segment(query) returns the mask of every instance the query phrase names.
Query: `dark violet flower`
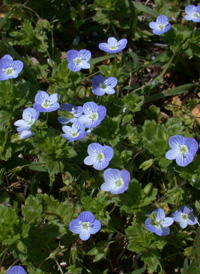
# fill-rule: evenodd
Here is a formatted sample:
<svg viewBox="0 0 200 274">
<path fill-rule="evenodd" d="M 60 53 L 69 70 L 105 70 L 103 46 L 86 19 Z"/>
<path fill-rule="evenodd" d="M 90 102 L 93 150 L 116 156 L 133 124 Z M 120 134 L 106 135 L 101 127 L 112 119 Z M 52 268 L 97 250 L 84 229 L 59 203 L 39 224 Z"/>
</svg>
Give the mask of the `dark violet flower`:
<svg viewBox="0 0 200 274">
<path fill-rule="evenodd" d="M 57 93 L 50 95 L 46 92 L 44 91 L 40 91 L 36 94 L 35 98 L 35 102 L 33 106 L 37 111 L 42 112 L 51 112 L 57 110 L 60 106 L 57 102 L 59 97 Z"/>
<path fill-rule="evenodd" d="M 22 71 L 23 67 L 23 62 L 18 60 L 14 61 L 13 62 L 13 58 L 9 55 L 8 54 L 6 55 L 0 59 L 0 80 L 6 80 L 10 79 L 17 78 L 20 72 Z"/>
<path fill-rule="evenodd" d="M 112 158 L 114 154 L 114 153 L 113 149 L 109 146 L 103 146 L 97 143 L 93 143 L 89 145 L 87 151 L 89 155 L 84 160 L 84 164 L 89 165 L 93 165 L 93 167 L 97 170 L 101 170 L 105 168 L 109 165 L 109 162 Z"/>
<path fill-rule="evenodd" d="M 37 120 L 39 116 L 39 112 L 33 108 L 28 108 L 24 110 L 22 115 L 22 119 L 18 120 L 13 124 L 18 127 L 17 130 L 19 132 L 26 130 L 29 130 L 31 127 Z"/>
<path fill-rule="evenodd" d="M 165 213 L 163 209 L 159 208 L 152 212 L 150 217 L 146 219 L 145 224 L 146 229 L 153 233 L 154 233 L 160 236 L 164 236 L 169 235 L 170 231 L 169 225 L 170 226 L 172 225 L 174 221 L 173 218 L 169 217 L 165 217 Z"/>
<path fill-rule="evenodd" d="M 17 132 L 19 133 L 20 139 L 26 139 L 33 136 L 35 134 L 30 130 L 25 130 Z"/>
<path fill-rule="evenodd" d="M 70 50 L 67 52 L 67 56 L 68 66 L 70 70 L 76 72 L 81 70 L 82 69 L 88 69 L 90 68 L 90 64 L 88 62 L 91 58 L 91 52 L 89 50 L 83 49 L 79 51 L 75 50 Z"/>
<path fill-rule="evenodd" d="M 126 39 L 125 38 L 118 41 L 117 40 L 117 39 L 113 37 L 109 37 L 111 38 L 108 38 L 107 43 L 103 42 L 105 43 L 100 43 L 99 45 L 99 49 L 104 51 L 104 52 L 112 54 L 112 53 L 116 53 L 120 52 L 126 47 L 128 40 Z"/>
<path fill-rule="evenodd" d="M 187 225 L 195 225 L 197 222 L 197 218 L 193 213 L 193 209 L 189 206 L 183 206 L 179 209 L 181 210 L 176 210 L 172 215 L 172 219 L 173 217 L 174 221 L 179 222 L 181 228 L 183 228 L 183 229 L 187 227 Z"/>
<path fill-rule="evenodd" d="M 189 5 L 185 7 L 186 16 L 185 14 L 184 18 L 186 20 L 196 22 L 200 22 L 200 6 Z"/>
<path fill-rule="evenodd" d="M 169 145 L 171 149 L 167 152 L 165 156 L 168 160 L 172 160 L 176 159 L 176 163 L 180 166 L 184 167 L 191 163 L 193 160 L 196 153 L 198 149 L 198 145 L 197 141 L 193 138 L 186 138 L 180 135 L 175 135 L 169 138 Z"/>
<path fill-rule="evenodd" d="M 83 124 L 81 124 L 77 121 L 74 123 L 73 123 L 71 127 L 69 126 L 63 126 L 62 129 L 64 132 L 64 134 L 62 134 L 62 137 L 66 138 L 67 140 L 71 142 L 74 141 L 79 140 L 85 137 L 86 135 L 85 128 Z"/>
<path fill-rule="evenodd" d="M 23 267 L 19 266 L 14 266 L 8 270 L 7 273 L 8 274 L 26 274 L 26 272 Z"/>
<path fill-rule="evenodd" d="M 100 124 L 102 120 L 103 120 L 105 116 L 107 111 L 105 107 L 100 105 L 100 106 L 93 102 L 88 102 L 83 105 L 83 111 L 84 115 L 80 116 L 78 119 L 79 122 L 83 124 L 87 128 L 91 128 L 95 127 Z"/>
<path fill-rule="evenodd" d="M 114 88 L 117 84 L 117 79 L 114 77 L 104 78 L 106 77 L 100 76 L 94 76 L 92 80 L 92 86 L 93 84 L 92 91 L 95 95 L 101 96 L 105 94 L 114 94 L 115 92 Z"/>
<path fill-rule="evenodd" d="M 70 112 L 70 113 L 72 117 L 70 118 L 68 118 L 58 117 L 58 121 L 62 124 L 64 124 L 73 123 L 77 121 L 78 117 L 80 117 L 81 116 L 83 111 L 83 107 L 80 106 L 76 107 L 73 105 L 68 103 L 61 105 L 60 111 L 64 111 L 63 110 Z"/>
<path fill-rule="evenodd" d="M 101 190 L 108 192 L 111 192 L 111 194 L 120 194 L 124 192 L 128 189 L 128 185 L 130 180 L 130 174 L 127 170 L 123 170 L 113 169 L 110 168 L 104 171 L 104 177 L 105 181 L 101 186 Z"/>
<path fill-rule="evenodd" d="M 171 28 L 171 24 L 168 22 L 168 18 L 164 15 L 161 15 L 157 17 L 156 22 L 150 22 L 149 25 L 150 28 L 153 29 L 153 33 L 156 35 L 160 35 L 166 32 Z"/>
<path fill-rule="evenodd" d="M 99 220 L 96 220 L 94 215 L 89 211 L 84 211 L 76 218 L 78 219 L 74 219 L 69 223 L 69 227 L 70 231 L 76 234 L 79 234 L 80 239 L 84 241 L 88 240 L 89 239 L 91 234 L 94 234 L 98 232 L 101 228 L 101 224 Z"/>
</svg>

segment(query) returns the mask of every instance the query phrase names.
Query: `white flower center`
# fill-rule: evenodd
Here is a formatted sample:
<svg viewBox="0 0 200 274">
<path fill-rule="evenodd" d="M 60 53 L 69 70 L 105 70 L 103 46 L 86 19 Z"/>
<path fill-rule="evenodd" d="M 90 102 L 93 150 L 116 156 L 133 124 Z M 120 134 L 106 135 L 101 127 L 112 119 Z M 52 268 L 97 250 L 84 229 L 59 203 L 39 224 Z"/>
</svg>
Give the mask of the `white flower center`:
<svg viewBox="0 0 200 274">
<path fill-rule="evenodd" d="M 79 57 L 75 57 L 77 58 L 73 59 L 73 62 L 77 65 L 79 65 L 82 61 L 83 60 Z"/>
<path fill-rule="evenodd" d="M 185 157 L 188 153 L 188 147 L 185 145 L 179 145 L 179 154 L 184 156 Z"/>
<path fill-rule="evenodd" d="M 110 48 L 113 50 L 117 50 L 118 48 L 118 46 L 116 45 L 112 45 Z"/>
<path fill-rule="evenodd" d="M 52 104 L 53 103 L 49 100 L 45 100 L 42 104 L 42 107 L 47 108 L 49 108 Z"/>
<path fill-rule="evenodd" d="M 101 153 L 97 154 L 97 160 L 101 162 L 103 161 L 105 157 L 102 151 Z"/>
<path fill-rule="evenodd" d="M 200 13 L 198 12 L 194 12 L 193 15 L 193 17 L 198 18 L 200 15 Z"/>
<path fill-rule="evenodd" d="M 7 67 L 9 68 L 3 69 L 4 73 L 5 71 L 7 75 L 11 75 L 13 73 L 14 69 L 12 67 Z M 12 66 L 12 65 L 11 64 L 11 66 Z"/>
<path fill-rule="evenodd" d="M 95 112 L 90 115 L 90 119 L 92 119 L 92 121 L 96 121 L 98 118 L 98 114 L 99 113 Z"/>
<path fill-rule="evenodd" d="M 91 225 L 90 222 L 85 222 L 79 221 L 79 225 L 80 223 L 83 229 L 87 229 L 88 230 L 89 229 Z"/>
<path fill-rule="evenodd" d="M 161 30 L 163 30 L 164 29 L 166 25 L 164 24 L 159 24 L 160 31 Z"/>
<path fill-rule="evenodd" d="M 78 137 L 79 136 L 79 132 L 77 131 L 72 131 L 70 132 L 73 137 Z"/>
<path fill-rule="evenodd" d="M 100 83 L 99 86 L 101 89 L 106 89 L 107 87 L 108 86 L 104 83 Z"/>
<path fill-rule="evenodd" d="M 124 183 L 123 179 L 122 179 L 120 176 L 116 182 L 115 181 L 115 186 L 118 188 L 123 187 Z"/>
<path fill-rule="evenodd" d="M 181 215 L 182 219 L 187 220 L 188 220 L 188 214 L 184 213 L 181 213 Z"/>
</svg>

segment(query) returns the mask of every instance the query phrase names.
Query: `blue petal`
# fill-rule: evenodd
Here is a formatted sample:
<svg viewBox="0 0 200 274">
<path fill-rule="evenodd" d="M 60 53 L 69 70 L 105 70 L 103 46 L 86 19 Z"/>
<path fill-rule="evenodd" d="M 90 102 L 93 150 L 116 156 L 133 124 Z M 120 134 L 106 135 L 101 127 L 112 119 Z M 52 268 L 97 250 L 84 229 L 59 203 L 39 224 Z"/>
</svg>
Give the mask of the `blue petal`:
<svg viewBox="0 0 200 274">
<path fill-rule="evenodd" d="M 112 191 L 114 187 L 114 184 L 110 182 L 106 182 L 104 183 L 100 186 L 101 190 L 108 192 Z"/>
<path fill-rule="evenodd" d="M 110 182 L 110 183 L 114 182 L 119 178 L 121 173 L 120 172 L 118 169 L 112 169 L 110 168 L 104 171 L 104 178 L 106 182 Z"/>
<path fill-rule="evenodd" d="M 76 72 L 81 70 L 81 65 L 78 65 L 73 62 L 69 62 L 71 63 L 68 63 L 68 67 L 71 71 Z"/>
<path fill-rule="evenodd" d="M 69 227 L 70 231 L 76 234 L 79 234 L 81 231 L 81 224 L 79 224 L 80 220 L 76 219 L 72 220 L 69 224 Z"/>
<path fill-rule="evenodd" d="M 160 227 L 162 228 L 157 228 L 156 232 L 155 233 L 160 236 L 165 236 L 169 235 L 170 231 L 169 227 Z"/>
<path fill-rule="evenodd" d="M 170 149 L 171 148 L 176 148 L 180 145 L 184 145 L 185 144 L 185 140 L 186 138 L 180 135 L 175 135 L 170 137 L 168 142 L 169 142 Z"/>
<path fill-rule="evenodd" d="M 117 53 L 123 50 L 126 46 L 128 42 L 128 40 L 126 39 L 123 39 L 119 40 L 117 44 L 118 44 L 118 49 L 116 53 Z"/>
<path fill-rule="evenodd" d="M 113 157 L 114 154 L 114 150 L 109 146 L 103 146 L 102 151 L 107 161 L 110 161 Z"/>
<path fill-rule="evenodd" d="M 90 230 L 84 229 L 82 228 L 80 233 L 79 236 L 82 241 L 85 241 L 89 239 L 90 237 Z"/>
<path fill-rule="evenodd" d="M 107 85 L 108 85 L 113 88 L 117 85 L 117 78 L 113 77 L 109 77 L 107 80 Z"/>
<path fill-rule="evenodd" d="M 69 50 L 67 53 L 66 57 L 68 62 L 71 63 L 73 63 L 73 60 L 78 57 L 79 53 L 77 50 Z"/>
<path fill-rule="evenodd" d="M 107 53 L 113 53 L 113 52 L 110 48 L 110 46 L 106 43 L 100 43 L 99 45 L 99 49 L 102 50 Z"/>
<path fill-rule="evenodd" d="M 149 218 L 147 218 L 145 222 L 145 226 L 147 230 L 153 233 L 155 233 L 157 229 L 156 228 L 155 226 L 150 224 L 151 223 L 151 219 Z"/>
<path fill-rule="evenodd" d="M 84 222 L 88 222 L 93 223 L 95 220 L 95 216 L 89 211 L 82 211 L 84 212 L 80 213 L 77 219 L 80 221 Z"/>
<path fill-rule="evenodd" d="M 91 156 L 87 156 L 84 160 L 84 164 L 89 165 L 89 166 L 94 164 L 96 161 L 96 157 Z"/>
<path fill-rule="evenodd" d="M 167 217 L 162 220 L 162 225 L 163 227 L 167 227 L 172 225 L 174 221 L 174 219 L 170 217 Z"/>
<path fill-rule="evenodd" d="M 192 13 L 193 14 L 195 12 L 196 6 L 192 5 L 189 5 L 185 7 L 185 11 L 187 14 L 191 14 Z"/>
<path fill-rule="evenodd" d="M 168 23 L 168 17 L 164 15 L 161 15 L 157 17 L 156 22 L 156 23 L 165 25 L 166 24 Z"/>
<path fill-rule="evenodd" d="M 40 104 L 41 105 L 44 101 L 49 99 L 49 94 L 47 92 L 43 91 L 40 91 L 36 94 L 35 99 L 35 103 Z"/>
<path fill-rule="evenodd" d="M 193 155 L 195 155 L 198 150 L 199 146 L 197 141 L 193 138 L 185 138 L 185 144 L 188 148 L 189 153 Z"/>
<path fill-rule="evenodd" d="M 88 154 L 91 155 L 95 156 L 100 153 L 103 152 L 103 146 L 97 143 L 93 143 L 89 145 L 87 149 Z"/>
<path fill-rule="evenodd" d="M 103 83 L 106 79 L 106 78 L 100 75 L 96 75 L 98 76 L 94 76 L 92 79 L 92 83 L 93 87 L 98 87 L 100 83 Z"/>
<path fill-rule="evenodd" d="M 159 221 L 164 219 L 165 217 L 165 213 L 163 209 L 159 208 L 157 210 L 157 214 L 155 218 L 155 221 Z"/>
<path fill-rule="evenodd" d="M 179 155 L 176 159 L 176 163 L 180 166 L 184 167 L 191 163 L 192 162 L 194 158 L 193 155 L 192 155 L 188 153 L 187 155 L 183 156 L 184 155 Z"/>
<path fill-rule="evenodd" d="M 110 37 L 110 39 L 109 37 L 107 41 L 109 45 L 110 46 L 116 46 L 118 41 L 117 40 L 115 37 Z"/>
<path fill-rule="evenodd" d="M 169 160 L 173 160 L 177 158 L 180 154 L 180 150 L 176 149 L 172 149 L 168 151 L 165 155 L 165 157 Z"/>
<path fill-rule="evenodd" d="M 93 166 L 96 170 L 102 170 L 108 166 L 109 165 L 109 161 L 107 161 L 106 159 L 100 162 L 95 162 Z"/>
<path fill-rule="evenodd" d="M 90 228 L 90 233 L 93 234 L 97 233 L 101 228 L 101 222 L 99 220 L 95 220 L 92 224 Z"/>
<path fill-rule="evenodd" d="M 23 267 L 19 266 L 13 266 L 12 268 L 8 270 L 7 274 L 26 274 L 26 272 Z"/>
<path fill-rule="evenodd" d="M 79 51 L 79 57 L 86 61 L 89 61 L 91 58 L 91 52 L 89 50 L 83 49 Z"/>
<path fill-rule="evenodd" d="M 121 170 L 121 175 L 120 175 L 122 178 L 124 182 L 124 184 L 126 187 L 129 183 L 131 178 L 130 177 L 130 172 L 129 172 L 126 170 Z"/>
<path fill-rule="evenodd" d="M 13 63 L 13 67 L 17 72 L 18 75 L 22 70 L 24 65 L 22 61 L 14 61 Z"/>
</svg>

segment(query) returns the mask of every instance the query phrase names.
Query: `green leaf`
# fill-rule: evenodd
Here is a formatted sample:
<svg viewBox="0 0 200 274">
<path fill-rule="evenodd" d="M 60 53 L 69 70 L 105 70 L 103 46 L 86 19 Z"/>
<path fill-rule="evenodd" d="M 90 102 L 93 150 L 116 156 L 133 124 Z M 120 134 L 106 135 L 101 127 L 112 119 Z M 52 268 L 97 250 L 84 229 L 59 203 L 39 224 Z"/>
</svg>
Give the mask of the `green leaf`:
<svg viewBox="0 0 200 274">
<path fill-rule="evenodd" d="M 133 274 L 142 274 L 146 269 L 144 265 L 143 267 L 132 272 L 130 273 Z"/>
<path fill-rule="evenodd" d="M 139 11 L 141 11 L 145 13 L 151 14 L 153 16 L 158 17 L 159 15 L 159 13 L 148 7 L 144 5 L 140 2 L 132 1 L 133 4 L 135 8 Z"/>
<path fill-rule="evenodd" d="M 140 69 L 139 63 L 139 59 L 136 53 L 132 52 L 129 52 L 129 53 L 132 58 L 133 59 L 136 71 L 136 73 L 138 73 Z"/>
<path fill-rule="evenodd" d="M 200 228 L 198 228 L 196 234 L 196 235 L 193 246 L 192 255 L 192 261 L 189 267 L 186 272 L 186 274 L 197 274 L 199 272 L 200 260 Z"/>
<path fill-rule="evenodd" d="M 110 54 L 110 55 L 103 56 L 95 58 L 93 58 L 88 62 L 92 65 L 96 65 L 95 64 L 99 63 L 108 59 L 114 58 L 116 56 L 114 54 Z"/>
</svg>

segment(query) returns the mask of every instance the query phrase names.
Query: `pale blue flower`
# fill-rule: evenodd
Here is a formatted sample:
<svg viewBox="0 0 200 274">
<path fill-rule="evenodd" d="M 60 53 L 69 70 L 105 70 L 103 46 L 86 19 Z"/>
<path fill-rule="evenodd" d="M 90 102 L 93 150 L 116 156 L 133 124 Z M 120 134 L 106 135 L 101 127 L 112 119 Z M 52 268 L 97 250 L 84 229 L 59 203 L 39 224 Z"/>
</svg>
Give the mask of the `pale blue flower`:
<svg viewBox="0 0 200 274">
<path fill-rule="evenodd" d="M 0 80 L 6 80 L 10 79 L 17 78 L 20 72 L 22 71 L 23 67 L 23 62 L 18 60 L 14 61 L 13 62 L 13 58 L 8 54 L 6 55 L 0 59 Z"/>
<path fill-rule="evenodd" d="M 88 62 L 91 58 L 91 52 L 89 50 L 83 49 L 79 51 L 75 50 L 69 50 L 66 57 L 68 62 L 68 66 L 70 70 L 76 72 L 81 70 L 82 69 L 88 69 L 90 68 L 90 64 Z"/>
<path fill-rule="evenodd" d="M 99 49 L 104 51 L 105 52 L 110 54 L 115 53 L 121 52 L 126 46 L 128 41 L 127 39 L 122 39 L 118 41 L 117 40 L 115 37 L 110 37 L 109 39 L 108 37 L 107 43 L 103 42 L 105 43 L 100 43 L 99 45 Z"/>
<path fill-rule="evenodd" d="M 186 20 L 196 22 L 200 22 L 200 6 L 189 5 L 185 7 L 186 16 L 185 14 L 184 18 Z"/>
<path fill-rule="evenodd" d="M 80 117 L 82 115 L 83 111 L 83 107 L 79 106 L 75 107 L 74 105 L 68 103 L 61 105 L 60 111 L 64 111 L 63 110 L 70 112 L 73 116 L 72 118 L 64 118 L 59 116 L 58 119 L 58 120 L 61 124 L 65 124 L 72 123 L 76 122 L 79 116 Z"/>
<path fill-rule="evenodd" d="M 98 232 L 101 228 L 101 222 L 98 220 L 96 220 L 94 215 L 89 211 L 84 211 L 76 218 L 78 219 L 74 219 L 69 223 L 69 227 L 70 231 L 76 234 L 79 234 L 80 239 L 84 241 L 88 240 L 89 239 L 91 234 L 94 234 Z"/>
<path fill-rule="evenodd" d="M 35 98 L 35 102 L 33 106 L 37 111 L 42 112 L 51 112 L 56 110 L 60 107 L 59 103 L 57 103 L 59 97 L 57 93 L 55 93 L 50 95 L 46 92 L 44 91 L 40 91 L 36 94 Z"/>
<path fill-rule="evenodd" d="M 19 266 L 14 266 L 8 270 L 7 273 L 8 274 L 26 274 L 26 272 L 23 267 Z"/>
<path fill-rule="evenodd" d="M 114 153 L 113 149 L 109 146 L 103 146 L 97 143 L 93 143 L 89 145 L 87 151 L 89 155 L 84 160 L 84 164 L 88 165 L 92 165 L 96 170 L 101 170 L 107 167 L 114 154 Z"/>
<path fill-rule="evenodd" d="M 152 212 L 150 218 L 147 218 L 145 222 L 145 226 L 147 230 L 160 236 L 165 236 L 169 235 L 170 231 L 170 228 L 168 227 L 172 225 L 174 221 L 173 218 L 169 217 L 165 217 L 165 213 L 163 209 L 159 208 Z"/>
<path fill-rule="evenodd" d="M 111 192 L 111 194 L 120 194 L 124 192 L 128 189 L 128 185 L 130 181 L 130 174 L 127 170 L 123 170 L 113 169 L 109 168 L 104 171 L 104 178 L 105 182 L 101 185 L 101 190 L 108 192 Z"/>
<path fill-rule="evenodd" d="M 73 123 L 71 127 L 69 126 L 63 126 L 62 129 L 64 132 L 64 134 L 62 134 L 62 137 L 66 138 L 67 140 L 71 142 L 74 141 L 79 140 L 85 137 L 86 135 L 85 128 L 83 124 L 81 124 L 77 121 L 74 123 Z"/>
<path fill-rule="evenodd" d="M 180 135 L 175 135 L 169 138 L 169 145 L 171 149 L 167 152 L 165 156 L 168 160 L 172 160 L 176 159 L 176 163 L 180 166 L 184 167 L 191 163 L 193 160 L 196 153 L 198 149 L 198 145 L 197 141 L 193 138 L 187 138 Z"/>
<path fill-rule="evenodd" d="M 153 29 L 153 33 L 156 35 L 160 35 L 166 32 L 171 28 L 171 24 L 168 22 L 168 18 L 164 15 L 161 15 L 157 17 L 156 22 L 150 22 L 149 25 L 150 28 Z"/>
<path fill-rule="evenodd" d="M 33 108 L 28 108 L 24 110 L 22 115 L 22 119 L 18 120 L 13 124 L 18 127 L 17 130 L 18 132 L 22 131 L 29 130 L 31 127 L 37 120 L 39 116 L 39 112 Z"/>
<path fill-rule="evenodd" d="M 197 224 L 197 218 L 193 213 L 193 209 L 189 206 L 181 206 L 180 210 L 176 210 L 172 215 L 172 219 L 173 217 L 174 221 L 179 222 L 181 228 L 183 228 L 183 229 L 187 227 L 187 225 L 193 225 Z"/>
<path fill-rule="evenodd" d="M 78 119 L 79 122 L 83 124 L 87 128 L 91 128 L 95 127 L 100 124 L 102 120 L 103 120 L 105 116 L 107 111 L 105 107 L 100 105 L 100 106 L 93 102 L 88 102 L 83 105 L 83 111 L 84 115 L 80 116 Z"/>
<path fill-rule="evenodd" d="M 94 76 L 92 80 L 92 86 L 93 84 L 92 91 L 95 95 L 101 96 L 105 94 L 113 94 L 115 93 L 115 89 L 114 88 L 117 84 L 117 79 L 114 77 L 104 78 L 106 77 L 100 76 Z"/>
</svg>

